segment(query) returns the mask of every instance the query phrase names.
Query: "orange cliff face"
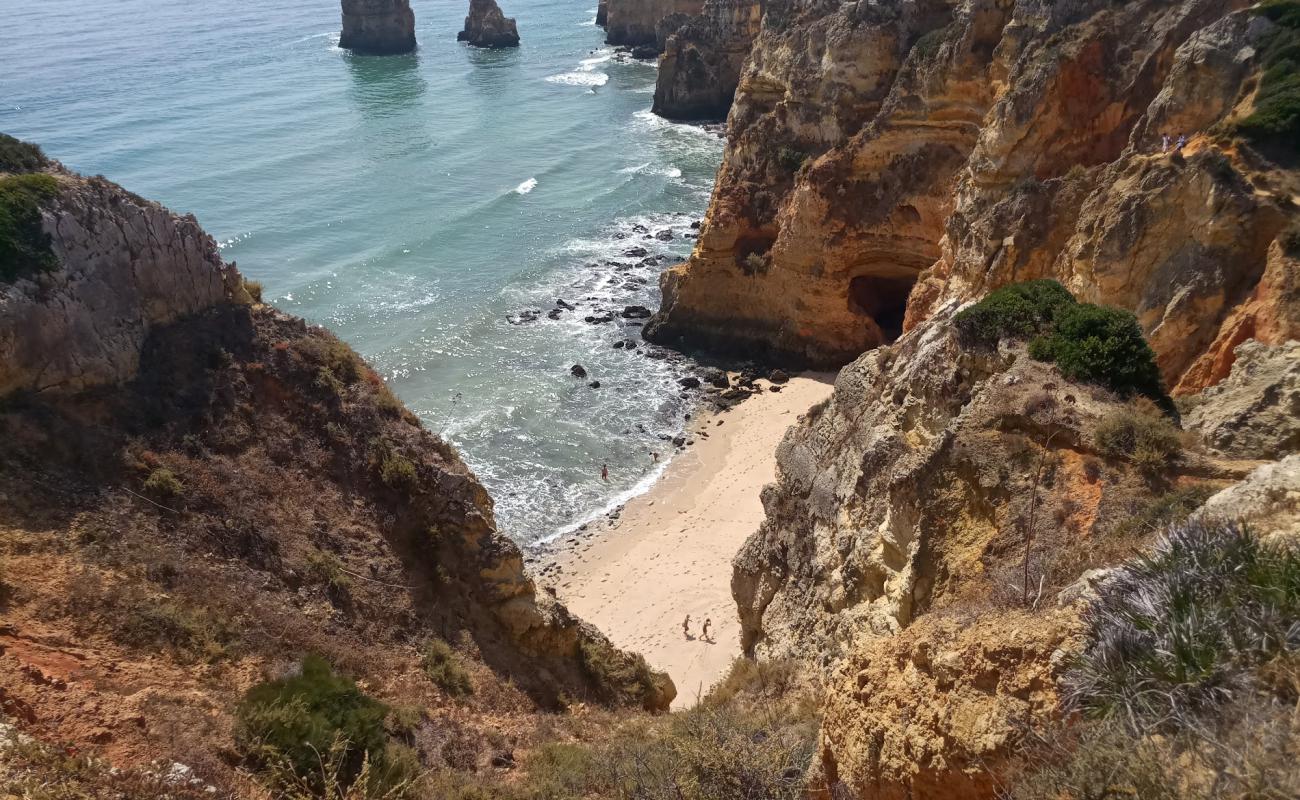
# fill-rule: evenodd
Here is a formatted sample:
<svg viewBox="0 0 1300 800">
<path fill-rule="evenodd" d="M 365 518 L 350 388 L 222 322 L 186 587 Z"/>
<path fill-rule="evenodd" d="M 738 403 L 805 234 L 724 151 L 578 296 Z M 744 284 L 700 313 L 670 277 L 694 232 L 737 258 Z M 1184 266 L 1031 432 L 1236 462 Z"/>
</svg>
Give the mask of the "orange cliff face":
<svg viewBox="0 0 1300 800">
<path fill-rule="evenodd" d="M 1298 218 L 1292 202 L 1300 177 L 1245 148 L 1210 137 L 1213 126 L 1248 112 L 1259 67 L 1256 50 L 1273 25 L 1245 11 L 1245 1 L 1086 3 L 1070 9 L 998 0 L 961 4 L 933 0 L 877 6 L 768 11 L 741 80 L 729 121 L 729 146 L 693 258 L 664 275 L 664 306 L 646 330 L 655 340 L 802 365 L 836 367 L 913 327 L 949 302 L 972 300 L 1005 283 L 1039 277 L 1056 277 L 1082 300 L 1122 306 L 1137 313 L 1171 387 L 1190 392 L 1224 376 L 1246 329 L 1273 343 L 1297 336 L 1295 294 L 1284 291 L 1296 270 L 1295 258 L 1275 243 Z M 1193 134 L 1182 154 L 1161 153 L 1161 132 Z"/>
</svg>

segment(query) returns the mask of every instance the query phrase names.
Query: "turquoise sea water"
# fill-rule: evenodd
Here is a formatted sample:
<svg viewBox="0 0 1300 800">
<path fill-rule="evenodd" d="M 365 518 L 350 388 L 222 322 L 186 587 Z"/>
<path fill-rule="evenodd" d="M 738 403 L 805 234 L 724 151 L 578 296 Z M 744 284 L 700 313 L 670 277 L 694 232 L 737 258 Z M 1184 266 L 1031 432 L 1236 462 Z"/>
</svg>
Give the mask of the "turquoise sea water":
<svg viewBox="0 0 1300 800">
<path fill-rule="evenodd" d="M 657 306 L 656 267 L 620 254 L 635 246 L 672 257 L 689 253 L 689 223 L 702 214 L 721 152 L 721 140 L 698 128 L 670 124 L 649 115 L 655 67 L 614 59 L 593 23 L 595 0 L 504 0 L 504 11 L 517 18 L 524 46 L 513 51 L 478 51 L 455 42 L 467 2 L 414 0 L 420 52 L 406 57 L 359 58 L 336 48 L 339 20 L 337 0 L 196 0 L 184 4 L 135 0 L 0 0 L 7 35 L 0 57 L 0 131 L 41 143 L 49 154 L 81 172 L 103 174 L 140 194 L 197 217 L 246 275 L 264 283 L 268 300 L 337 332 L 368 358 L 429 427 L 454 441 L 492 493 L 502 527 L 526 542 L 583 521 L 653 479 L 649 449 L 668 450 L 657 436 L 678 432 L 688 407 L 675 389 L 680 367 L 610 346 L 640 331 L 620 321 L 592 326 L 580 318 L 631 304 Z M 545 315 L 561 297 L 579 308 L 552 321 Z M 573 363 L 583 363 L 600 390 L 568 375 Z M 511 316 L 540 310 L 537 321 L 514 324 Z M 646 239 L 648 231 L 673 230 L 673 240 Z M 610 483 L 600 481 L 600 464 L 610 464 Z"/>
</svg>

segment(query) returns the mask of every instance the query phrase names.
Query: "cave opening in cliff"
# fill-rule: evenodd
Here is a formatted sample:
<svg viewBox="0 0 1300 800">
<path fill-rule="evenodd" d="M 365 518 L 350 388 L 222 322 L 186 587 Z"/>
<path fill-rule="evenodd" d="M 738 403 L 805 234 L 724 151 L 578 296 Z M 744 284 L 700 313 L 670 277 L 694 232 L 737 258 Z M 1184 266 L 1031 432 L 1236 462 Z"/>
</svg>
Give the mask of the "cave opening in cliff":
<svg viewBox="0 0 1300 800">
<path fill-rule="evenodd" d="M 857 276 L 850 280 L 848 288 L 848 302 L 850 310 L 855 313 L 870 317 L 881 330 L 884 344 L 891 343 L 901 335 L 908 296 L 916 280 L 914 276 Z"/>
</svg>

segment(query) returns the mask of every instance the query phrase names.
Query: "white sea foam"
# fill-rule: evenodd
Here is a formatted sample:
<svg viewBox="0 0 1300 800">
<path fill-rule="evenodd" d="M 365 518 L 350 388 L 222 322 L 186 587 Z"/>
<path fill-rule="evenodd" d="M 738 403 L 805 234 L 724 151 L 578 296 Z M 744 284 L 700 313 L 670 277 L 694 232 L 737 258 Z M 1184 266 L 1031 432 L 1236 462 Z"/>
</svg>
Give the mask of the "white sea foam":
<svg viewBox="0 0 1300 800">
<path fill-rule="evenodd" d="M 538 184 L 538 181 L 535 177 L 531 177 L 521 183 L 512 191 L 519 195 L 525 195 L 531 192 Z"/>
<path fill-rule="evenodd" d="M 549 76 L 545 79 L 549 82 L 565 85 L 591 87 L 603 86 L 609 81 L 609 75 L 605 73 L 592 71 L 581 71 L 577 72 L 570 72 Z"/>
<path fill-rule="evenodd" d="M 598 55 L 590 58 L 579 61 L 581 71 L 593 71 L 599 65 L 611 61 L 613 57 L 613 50 L 600 50 Z"/>
</svg>

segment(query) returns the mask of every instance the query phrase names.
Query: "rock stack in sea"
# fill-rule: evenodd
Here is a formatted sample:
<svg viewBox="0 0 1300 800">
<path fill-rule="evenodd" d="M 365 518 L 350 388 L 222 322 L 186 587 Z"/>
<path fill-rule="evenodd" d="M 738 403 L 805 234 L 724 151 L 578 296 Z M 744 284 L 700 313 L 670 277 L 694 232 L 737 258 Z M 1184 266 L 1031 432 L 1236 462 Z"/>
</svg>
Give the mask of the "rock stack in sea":
<svg viewBox="0 0 1300 800">
<path fill-rule="evenodd" d="M 464 28 L 458 35 L 458 41 L 464 41 L 473 46 L 488 48 L 516 47 L 520 44 L 515 19 L 505 17 L 495 0 L 470 0 L 470 5 Z"/>
<path fill-rule="evenodd" d="M 415 18 L 408 0 L 342 0 L 342 30 L 339 46 L 358 54 L 373 55 L 389 55 L 413 52 L 417 45 L 414 32 Z"/>
<path fill-rule="evenodd" d="M 606 15 L 607 44 L 636 48 L 638 57 L 647 57 L 663 52 L 667 38 L 690 19 L 702 12 L 703 0 L 608 0 Z"/>
<path fill-rule="evenodd" d="M 706 0 L 702 13 L 675 27 L 665 38 L 652 111 L 669 119 L 688 120 L 725 119 L 736 91 L 745 62 L 761 26 L 764 3 L 760 0 Z M 661 25 L 670 24 L 671 18 L 665 18 Z"/>
</svg>

